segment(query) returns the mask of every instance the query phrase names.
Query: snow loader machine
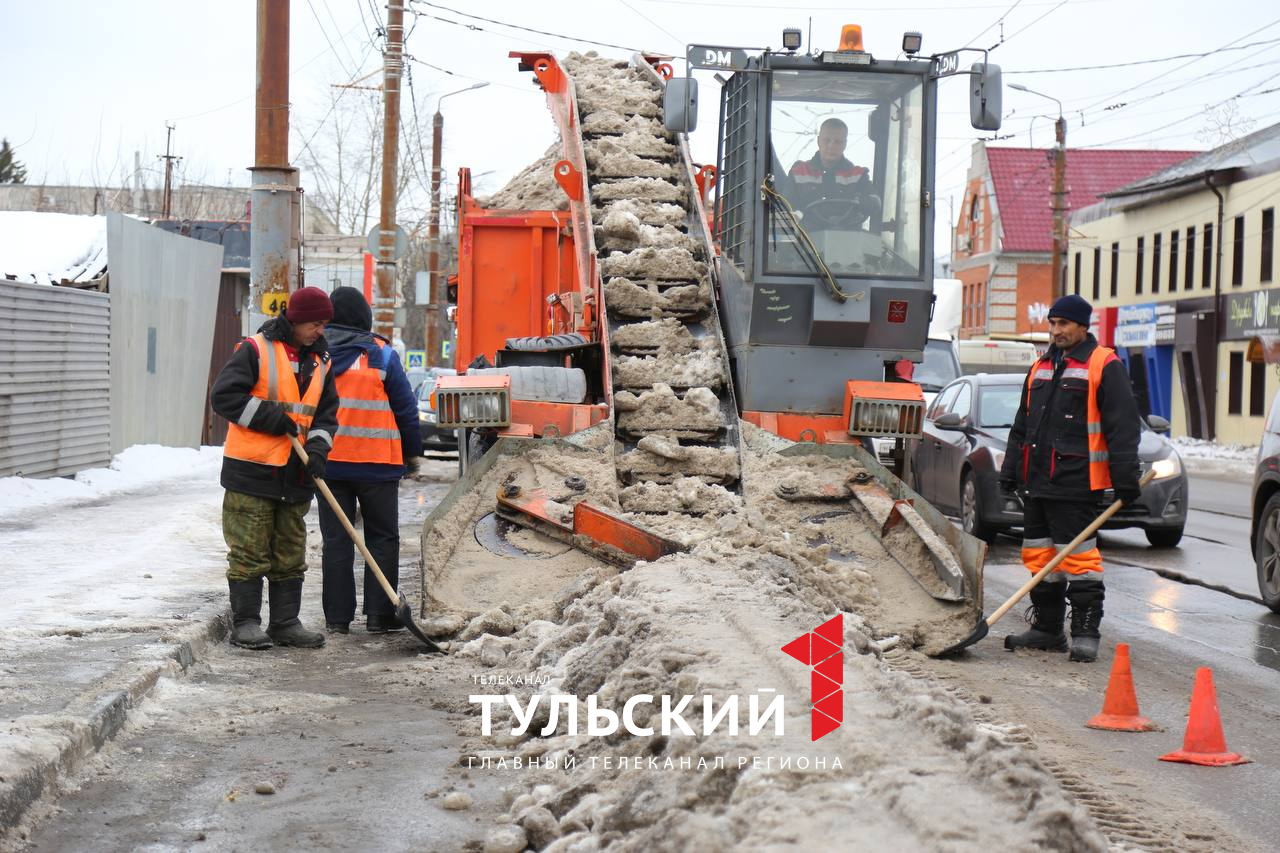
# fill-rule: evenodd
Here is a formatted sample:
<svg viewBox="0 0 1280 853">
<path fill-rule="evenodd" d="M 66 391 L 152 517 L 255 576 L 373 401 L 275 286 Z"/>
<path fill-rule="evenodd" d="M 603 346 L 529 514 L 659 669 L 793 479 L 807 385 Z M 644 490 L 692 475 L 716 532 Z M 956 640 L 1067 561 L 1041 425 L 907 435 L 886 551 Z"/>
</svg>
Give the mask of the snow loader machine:
<svg viewBox="0 0 1280 853">
<path fill-rule="evenodd" d="M 922 360 L 931 310 L 936 92 L 940 78 L 959 71 L 957 54 L 918 59 L 919 35 L 907 34 L 903 61 L 880 60 L 862 49 L 860 29 L 845 27 L 839 50 L 799 53 L 799 31 L 786 31 L 783 51 L 689 46 L 689 68 L 715 68 L 722 83 L 717 164 L 695 165 L 686 137 L 697 120 L 697 81 L 675 76 L 668 57 L 638 54 L 624 62 L 587 54 L 511 53 L 543 90 L 560 138 L 550 152 L 486 206 L 473 197 L 469 169 L 460 171 L 455 376 L 441 376 L 433 394 L 438 426 L 460 430 L 461 478 L 425 522 L 422 545 L 424 627 L 444 637 L 477 614 L 564 601 L 583 572 L 660 558 L 711 537 L 740 542 L 750 529 L 771 527 L 786 541 L 821 550 L 832 572 L 860 570 L 874 576 L 877 595 L 840 605 L 863 613 L 876 630 L 934 652 L 963 639 L 981 615 L 983 543 L 962 533 L 909 487 L 909 442 L 920 435 L 925 403 L 905 364 Z M 792 163 L 816 162 L 815 137 L 833 118 L 847 131 L 846 163 L 834 173 L 839 193 Z M 975 127 L 999 126 L 999 69 L 977 62 L 967 72 Z M 873 437 L 894 442 L 892 471 L 869 453 Z"/>
</svg>

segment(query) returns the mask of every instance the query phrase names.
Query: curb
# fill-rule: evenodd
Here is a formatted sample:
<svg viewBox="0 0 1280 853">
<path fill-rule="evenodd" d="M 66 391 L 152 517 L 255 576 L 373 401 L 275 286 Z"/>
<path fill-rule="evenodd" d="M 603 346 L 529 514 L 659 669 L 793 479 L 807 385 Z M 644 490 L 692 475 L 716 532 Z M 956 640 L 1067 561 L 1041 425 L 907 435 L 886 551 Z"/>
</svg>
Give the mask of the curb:
<svg viewBox="0 0 1280 853">
<path fill-rule="evenodd" d="M 47 739 L 47 745 L 19 751 L 15 762 L 23 766 L 0 777 L 0 831 L 7 831 L 17 826 L 27 812 L 61 777 L 71 772 L 86 758 L 96 753 L 119 733 L 127 721 L 130 712 L 152 689 L 162 676 L 184 672 L 204 655 L 209 646 L 226 638 L 230 621 L 230 610 L 225 605 L 196 612 L 192 622 L 175 632 L 163 632 L 157 641 L 167 649 L 159 658 L 131 664 L 123 675 L 115 674 L 111 680 L 123 679 L 123 683 L 111 689 L 95 688 L 71 701 L 63 711 L 46 716 L 42 733 Z"/>
</svg>

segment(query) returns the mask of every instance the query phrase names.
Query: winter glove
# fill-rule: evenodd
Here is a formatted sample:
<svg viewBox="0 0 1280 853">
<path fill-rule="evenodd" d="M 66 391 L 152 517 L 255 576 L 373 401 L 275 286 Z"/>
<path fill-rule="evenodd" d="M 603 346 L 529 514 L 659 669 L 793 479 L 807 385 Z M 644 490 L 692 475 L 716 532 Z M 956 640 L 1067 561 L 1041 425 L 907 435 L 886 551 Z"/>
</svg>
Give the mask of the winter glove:
<svg viewBox="0 0 1280 853">
<path fill-rule="evenodd" d="M 408 457 L 404 458 L 405 474 L 406 477 L 416 475 L 420 469 L 420 463 L 421 461 L 419 457 Z"/>
<path fill-rule="evenodd" d="M 1002 492 L 1011 494 L 1016 492 L 1018 484 L 1016 478 L 1001 476 L 998 482 L 999 487 Z"/>
<path fill-rule="evenodd" d="M 306 470 L 313 479 L 324 478 L 328 452 L 328 446 L 322 439 L 314 438 L 306 442 L 305 449 L 308 455 Z"/>
<path fill-rule="evenodd" d="M 273 435 L 298 435 L 298 428 L 296 422 L 289 417 L 280 403 L 269 402 L 263 425 L 263 431 Z"/>
<path fill-rule="evenodd" d="M 1120 486 L 1115 486 L 1115 492 L 1116 498 L 1122 502 L 1123 506 L 1130 506 L 1137 502 L 1141 497 L 1141 489 L 1135 484 L 1127 484 Z"/>
</svg>

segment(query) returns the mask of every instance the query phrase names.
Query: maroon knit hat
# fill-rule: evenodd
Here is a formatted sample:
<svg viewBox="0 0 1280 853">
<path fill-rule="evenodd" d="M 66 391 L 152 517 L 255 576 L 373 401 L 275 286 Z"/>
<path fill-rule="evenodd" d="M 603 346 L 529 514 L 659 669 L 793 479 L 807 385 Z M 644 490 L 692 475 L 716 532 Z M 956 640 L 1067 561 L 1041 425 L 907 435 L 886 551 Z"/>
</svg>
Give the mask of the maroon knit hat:
<svg viewBox="0 0 1280 853">
<path fill-rule="evenodd" d="M 327 293 L 315 287 L 308 286 L 299 289 L 290 295 L 285 313 L 286 318 L 290 323 L 295 325 L 308 322 L 329 322 L 333 315 L 333 306 Z"/>
</svg>

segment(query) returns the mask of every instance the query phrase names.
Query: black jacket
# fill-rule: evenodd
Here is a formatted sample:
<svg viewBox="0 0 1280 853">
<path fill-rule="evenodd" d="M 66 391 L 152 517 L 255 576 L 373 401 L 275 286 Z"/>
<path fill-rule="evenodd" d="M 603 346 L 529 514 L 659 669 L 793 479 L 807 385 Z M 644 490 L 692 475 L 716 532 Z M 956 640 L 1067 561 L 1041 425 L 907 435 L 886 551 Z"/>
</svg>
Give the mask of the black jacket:
<svg viewBox="0 0 1280 853">
<path fill-rule="evenodd" d="M 1088 380 L 1062 377 L 1068 360 L 1052 344 L 1048 354 L 1055 359 L 1053 379 L 1033 379 L 1038 364 L 1029 372 L 1009 438 L 1001 475 L 1002 480 L 1015 480 L 1030 496 L 1071 500 L 1090 500 L 1101 496 L 1090 488 L 1087 419 Z M 1139 477 L 1138 445 L 1140 437 L 1139 416 L 1124 363 L 1115 358 L 1104 366 L 1098 390 L 1098 407 L 1109 456 L 1109 465 L 1113 488 L 1137 488 Z M 1091 333 L 1066 356 L 1086 363 L 1099 344 Z M 1029 383 L 1030 387 L 1030 413 L 1026 404 Z"/>
<path fill-rule="evenodd" d="M 278 467 L 224 457 L 220 482 L 225 489 L 252 495 L 292 502 L 309 501 L 313 495 L 313 486 L 297 454 L 292 452 L 285 466 Z M 213 411 L 235 424 L 251 398 L 251 392 L 258 380 L 258 356 L 252 343 L 241 343 L 214 380 L 210 396 Z M 331 369 L 327 374 L 310 430 L 326 432 L 330 437 L 336 434 L 338 400 Z M 299 351 L 299 391 L 304 394 L 314 373 L 308 354 L 317 353 L 324 362 L 329 360 L 326 341 L 322 336 L 314 344 Z M 259 330 L 270 341 L 290 342 L 293 328 L 283 316 L 268 320 Z M 255 413 L 247 428 L 270 432 L 265 427 L 274 417 L 273 408 L 263 405 Z M 319 438 L 308 439 L 299 435 L 309 453 L 315 451 L 326 457 L 332 443 Z"/>
</svg>

